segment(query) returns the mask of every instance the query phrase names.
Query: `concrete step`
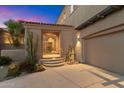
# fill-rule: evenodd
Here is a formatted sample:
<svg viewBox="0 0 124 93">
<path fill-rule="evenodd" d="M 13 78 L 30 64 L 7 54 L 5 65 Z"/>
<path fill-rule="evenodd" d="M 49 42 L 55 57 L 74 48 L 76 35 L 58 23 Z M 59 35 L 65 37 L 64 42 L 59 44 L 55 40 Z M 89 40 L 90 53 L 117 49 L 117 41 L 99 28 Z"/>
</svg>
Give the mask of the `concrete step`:
<svg viewBox="0 0 124 93">
<path fill-rule="evenodd" d="M 44 58 L 39 61 L 45 66 L 50 67 L 52 67 L 61 66 L 65 64 L 65 58 Z"/>
<path fill-rule="evenodd" d="M 42 63 L 47 64 L 56 64 L 61 63 L 66 61 L 64 60 L 57 60 L 53 61 L 45 61 Z"/>
<path fill-rule="evenodd" d="M 40 60 L 42 61 L 46 61 L 44 62 L 51 61 L 55 61 L 64 60 L 66 58 L 44 58 L 42 59 Z"/>
<path fill-rule="evenodd" d="M 53 64 L 43 64 L 44 66 L 49 67 L 56 67 L 65 65 L 65 62 L 61 62 L 63 63 Z"/>
</svg>

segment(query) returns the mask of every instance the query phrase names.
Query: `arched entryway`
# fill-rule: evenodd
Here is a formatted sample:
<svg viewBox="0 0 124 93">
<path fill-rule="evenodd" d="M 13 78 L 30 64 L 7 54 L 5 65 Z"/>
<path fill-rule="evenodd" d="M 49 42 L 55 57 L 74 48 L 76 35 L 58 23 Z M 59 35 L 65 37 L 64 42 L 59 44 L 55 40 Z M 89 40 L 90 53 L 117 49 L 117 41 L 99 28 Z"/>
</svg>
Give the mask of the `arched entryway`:
<svg viewBox="0 0 124 93">
<path fill-rule="evenodd" d="M 59 32 L 43 32 L 43 40 L 42 38 L 43 42 L 42 40 L 43 44 L 43 54 L 42 52 L 43 56 L 41 57 L 45 58 L 58 57 L 60 57 L 60 43 L 59 36 Z"/>
</svg>

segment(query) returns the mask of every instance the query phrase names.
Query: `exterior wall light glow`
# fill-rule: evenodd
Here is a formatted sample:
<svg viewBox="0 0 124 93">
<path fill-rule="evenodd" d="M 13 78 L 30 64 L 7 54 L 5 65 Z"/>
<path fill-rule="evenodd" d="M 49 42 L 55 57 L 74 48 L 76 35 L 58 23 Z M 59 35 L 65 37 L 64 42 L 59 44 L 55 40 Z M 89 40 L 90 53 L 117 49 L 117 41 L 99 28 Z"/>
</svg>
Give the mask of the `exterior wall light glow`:
<svg viewBox="0 0 124 93">
<path fill-rule="evenodd" d="M 77 33 L 76 40 L 76 45 L 75 49 L 76 57 L 78 61 L 81 61 L 81 55 L 80 57 L 81 53 L 81 42 L 80 33 Z"/>
<path fill-rule="evenodd" d="M 78 33 L 77 36 L 77 41 L 80 41 L 80 33 Z"/>
</svg>

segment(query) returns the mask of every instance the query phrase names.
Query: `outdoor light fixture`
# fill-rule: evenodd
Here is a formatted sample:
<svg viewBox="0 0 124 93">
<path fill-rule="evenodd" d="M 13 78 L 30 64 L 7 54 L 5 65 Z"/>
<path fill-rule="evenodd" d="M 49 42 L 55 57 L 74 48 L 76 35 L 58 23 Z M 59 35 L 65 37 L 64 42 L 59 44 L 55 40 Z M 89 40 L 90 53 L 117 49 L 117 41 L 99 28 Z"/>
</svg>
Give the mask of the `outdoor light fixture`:
<svg viewBox="0 0 124 93">
<path fill-rule="evenodd" d="M 77 41 L 80 41 L 80 33 L 77 33 Z"/>
</svg>

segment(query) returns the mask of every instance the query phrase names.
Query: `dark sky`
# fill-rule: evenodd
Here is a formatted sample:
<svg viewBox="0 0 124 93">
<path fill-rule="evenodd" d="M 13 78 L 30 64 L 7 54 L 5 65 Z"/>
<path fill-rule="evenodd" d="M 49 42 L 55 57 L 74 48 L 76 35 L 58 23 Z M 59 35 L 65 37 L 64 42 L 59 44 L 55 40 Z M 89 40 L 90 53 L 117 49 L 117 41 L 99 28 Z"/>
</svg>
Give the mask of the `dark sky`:
<svg viewBox="0 0 124 93">
<path fill-rule="evenodd" d="M 8 20 L 11 19 L 18 20 L 33 21 L 37 22 L 50 23 L 55 23 L 62 10 L 64 6 L 60 5 L 19 5 L 21 6 L 17 5 L 5 5 L 7 6 L 0 5 L 0 27 L 4 27 L 4 24 L 3 23 Z"/>
</svg>

